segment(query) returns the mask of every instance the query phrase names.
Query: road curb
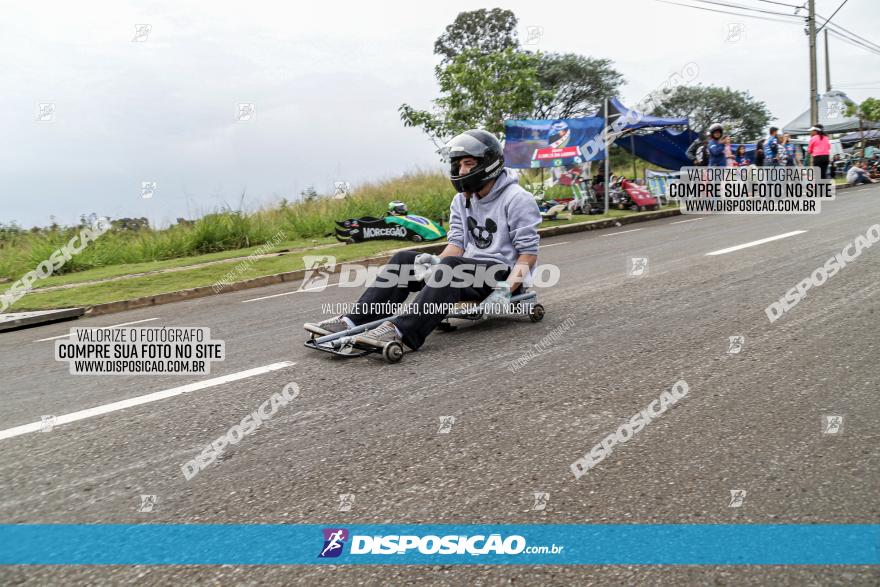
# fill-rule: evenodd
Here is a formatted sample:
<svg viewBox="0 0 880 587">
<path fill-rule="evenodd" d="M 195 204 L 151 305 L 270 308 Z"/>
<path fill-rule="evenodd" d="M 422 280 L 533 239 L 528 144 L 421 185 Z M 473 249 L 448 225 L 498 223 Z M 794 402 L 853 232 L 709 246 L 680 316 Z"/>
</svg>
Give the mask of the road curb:
<svg viewBox="0 0 880 587">
<path fill-rule="evenodd" d="M 305 268 L 241 281 L 226 285 L 219 291 L 215 291 L 213 286 L 206 286 L 125 300 L 93 305 L 88 307 L 86 314 L 91 316 L 108 314 L 209 296 L 262 287 L 282 283 L 302 280 L 306 274 Z M 351 260 L 345 263 L 369 265 L 385 264 L 391 258 L 393 252 L 389 255 Z M 407 250 L 423 250 L 427 252 L 439 252 L 444 245 L 430 245 L 411 248 Z M 336 267 L 331 273 L 337 273 L 340 267 Z"/>
<path fill-rule="evenodd" d="M 103 315 L 209 296 L 255 288 L 281 283 L 302 280 L 307 270 L 301 269 L 237 282 L 227 285 L 220 292 L 215 292 L 212 285 L 125 300 L 93 305 L 85 308 L 85 315 Z M 592 230 L 611 228 L 634 223 L 681 215 L 679 208 L 637 214 L 611 219 L 595 220 L 542 228 L 538 229 L 539 235 L 548 237 Z M 399 250 L 415 250 L 424 252 L 437 253 L 445 247 L 445 243 L 416 246 L 393 250 L 388 255 L 353 260 L 346 262 L 370 265 L 383 264 L 389 260 L 393 254 Z M 836 191 L 855 187 L 844 184 L 835 187 Z"/>
<path fill-rule="evenodd" d="M 255 288 L 287 282 L 302 280 L 307 272 L 302 269 L 236 282 L 225 286 L 219 291 L 214 291 L 214 286 L 205 286 L 161 294 L 89 306 L 85 314 L 92 316 L 109 314 L 192 299 Z M 631 215 L 618 218 L 582 222 L 538 229 L 540 236 L 553 236 L 598 229 L 611 228 L 627 224 L 674 216 L 681 214 L 679 208 Z M 446 242 L 437 244 L 429 244 L 392 250 L 388 255 L 351 260 L 347 264 L 380 265 L 385 263 L 399 250 L 413 250 L 431 253 L 440 252 L 446 246 Z M 342 267 L 338 266 L 330 273 L 337 273 Z"/>
<path fill-rule="evenodd" d="M 541 236 L 554 236 L 591 230 L 617 227 L 628 224 L 681 215 L 679 207 L 674 209 L 670 209 L 631 215 L 617 218 L 589 221 L 544 228 L 538 231 Z"/>
<path fill-rule="evenodd" d="M 0 314 L 0 332 L 11 330 L 16 330 L 40 325 L 55 322 L 77 318 L 86 313 L 86 308 L 79 307 L 50 310 L 46 310 L 19 312 L 4 314 Z"/>
</svg>

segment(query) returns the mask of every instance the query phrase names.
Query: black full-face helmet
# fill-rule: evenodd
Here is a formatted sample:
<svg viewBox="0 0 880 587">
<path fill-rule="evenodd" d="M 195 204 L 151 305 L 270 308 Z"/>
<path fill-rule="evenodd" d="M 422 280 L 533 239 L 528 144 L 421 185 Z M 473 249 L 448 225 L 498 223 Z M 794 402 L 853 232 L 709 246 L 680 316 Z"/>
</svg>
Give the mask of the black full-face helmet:
<svg viewBox="0 0 880 587">
<path fill-rule="evenodd" d="M 450 160 L 450 179 L 457 192 L 464 193 L 476 193 L 489 182 L 496 178 L 504 168 L 503 150 L 500 141 L 492 134 L 486 131 L 473 129 L 466 131 L 450 140 L 443 148 Z M 459 175 L 460 162 L 463 157 L 472 157 L 478 160 L 478 164 L 465 175 Z"/>
</svg>

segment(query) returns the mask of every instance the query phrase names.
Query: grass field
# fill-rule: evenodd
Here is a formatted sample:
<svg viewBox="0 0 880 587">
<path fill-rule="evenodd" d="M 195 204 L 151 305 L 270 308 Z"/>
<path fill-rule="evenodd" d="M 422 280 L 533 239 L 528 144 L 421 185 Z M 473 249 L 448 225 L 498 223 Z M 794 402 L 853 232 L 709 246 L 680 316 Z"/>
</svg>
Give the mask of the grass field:
<svg viewBox="0 0 880 587">
<path fill-rule="evenodd" d="M 260 246 L 281 232 L 284 240 L 284 248 L 309 246 L 319 242 L 331 242 L 336 220 L 369 215 L 382 216 L 389 201 L 397 199 L 405 201 L 413 212 L 437 220 L 444 218 L 454 193 L 448 179 L 441 173 L 416 172 L 390 180 L 361 186 L 349 197 L 342 200 L 323 198 L 290 204 L 286 203 L 249 213 L 241 211 L 223 210 L 209 214 L 190 224 L 178 224 L 165 229 L 113 230 L 103 235 L 64 265 L 55 275 L 71 274 L 101 267 L 144 264 L 235 251 L 231 256 L 247 256 L 247 250 Z M 79 227 L 58 227 L 28 231 L 0 227 L 0 278 L 15 279 L 33 269 L 79 232 Z"/>
<path fill-rule="evenodd" d="M 12 311 L 19 311 L 91 305 L 154 295 L 215 284 L 235 268 L 235 282 L 304 268 L 303 255 L 317 253 L 309 250 L 278 256 L 270 256 L 251 260 L 188 268 L 178 271 L 138 276 L 119 280 L 85 284 L 76 287 L 46 291 L 36 289 L 22 298 L 11 307 Z M 339 263 L 379 255 L 391 250 L 406 247 L 406 242 L 389 240 L 371 242 L 321 249 L 321 254 L 333 255 Z M 133 264 L 97 268 L 66 275 L 61 278 L 52 277 L 44 281 L 65 279 L 68 283 L 92 281 L 137 273 L 156 268 L 154 264 Z M 608 215 L 579 216 L 542 223 L 541 227 L 557 226 L 571 223 L 622 217 L 635 213 L 629 211 L 611 210 Z M 215 260 L 216 254 L 187 257 L 184 267 L 207 261 Z M 166 262 L 166 268 L 179 267 L 182 260 Z M 234 252 L 238 257 L 243 251 L 239 250 Z"/>
<path fill-rule="evenodd" d="M 390 200 L 404 200 L 412 212 L 445 223 L 454 191 L 447 176 L 440 172 L 415 171 L 392 179 L 361 185 L 345 199 L 321 197 L 295 203 L 282 202 L 250 213 L 240 210 L 217 210 L 196 220 L 158 229 L 119 219 L 113 229 L 100 236 L 48 277 L 35 281 L 33 290 L 12 306 L 13 311 L 99 304 L 215 284 L 232 271 L 237 281 L 303 268 L 303 254 L 313 254 L 316 247 L 324 254 L 334 255 L 340 261 L 367 257 L 406 246 L 404 242 L 386 241 L 340 246 L 333 236 L 336 220 L 364 216 L 382 216 Z M 81 232 L 80 226 L 25 229 L 0 224 L 0 294 L 12 284 Z M 581 216 L 572 219 L 547 222 L 543 226 L 602 219 L 606 216 Z M 531 170 L 523 170 L 521 183 L 528 188 L 540 177 Z M 571 196 L 570 188 L 556 187 L 547 191 L 546 198 Z M 615 172 L 632 173 L 629 160 L 616 161 Z M 287 254 L 254 259 L 242 264 L 241 259 L 253 254 L 271 255 L 280 251 Z M 632 213 L 614 210 L 606 217 L 616 217 Z"/>
</svg>

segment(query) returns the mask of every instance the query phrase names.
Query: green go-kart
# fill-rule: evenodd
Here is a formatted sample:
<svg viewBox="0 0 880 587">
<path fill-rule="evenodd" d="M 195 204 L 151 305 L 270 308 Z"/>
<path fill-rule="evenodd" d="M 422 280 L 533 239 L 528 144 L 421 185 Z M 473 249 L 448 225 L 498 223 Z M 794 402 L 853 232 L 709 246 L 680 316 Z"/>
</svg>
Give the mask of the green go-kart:
<svg viewBox="0 0 880 587">
<path fill-rule="evenodd" d="M 335 235 L 338 241 L 350 243 L 389 239 L 394 240 L 406 240 L 414 242 L 421 242 L 438 240 L 446 237 L 446 230 L 440 225 L 425 217 L 409 214 L 404 203 L 397 201 L 389 203 L 387 216 L 379 218 L 369 216 L 338 221 Z"/>
</svg>

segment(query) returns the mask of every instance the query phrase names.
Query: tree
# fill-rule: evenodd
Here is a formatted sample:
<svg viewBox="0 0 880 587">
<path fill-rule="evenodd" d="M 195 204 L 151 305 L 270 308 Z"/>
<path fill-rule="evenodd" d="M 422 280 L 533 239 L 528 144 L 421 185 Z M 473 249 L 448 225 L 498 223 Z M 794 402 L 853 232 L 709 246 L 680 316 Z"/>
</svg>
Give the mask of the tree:
<svg viewBox="0 0 880 587">
<path fill-rule="evenodd" d="M 593 58 L 570 53 L 568 54 L 542 54 L 539 70 L 539 80 L 542 88 L 549 92 L 549 100 L 537 100 L 533 117 L 540 119 L 552 119 L 591 116 L 601 107 L 605 98 L 616 95 L 624 81 L 622 75 L 612 67 L 610 59 Z"/>
<path fill-rule="evenodd" d="M 495 8 L 491 10 L 482 9 L 459 13 L 454 22 L 446 27 L 445 32 L 435 41 L 434 53 L 442 57 L 441 64 L 446 64 L 466 50 L 475 50 L 482 54 L 494 53 L 510 48 L 518 48 L 518 43 L 516 33 L 517 19 L 512 11 Z"/>
<path fill-rule="evenodd" d="M 122 218 L 115 220 L 111 220 L 112 227 L 118 230 L 129 231 L 133 231 L 135 232 L 143 230 L 149 230 L 149 221 L 145 216 L 140 218 Z"/>
<path fill-rule="evenodd" d="M 859 121 L 859 128 L 861 136 L 860 148 L 865 149 L 864 128 L 864 121 L 875 122 L 880 122 L 880 100 L 873 98 L 868 98 L 860 104 L 852 102 L 847 103 L 846 117 L 858 117 Z"/>
<path fill-rule="evenodd" d="M 319 195 L 316 190 L 313 186 L 310 186 L 300 192 L 302 201 L 309 202 L 313 201 L 319 198 Z"/>
<path fill-rule="evenodd" d="M 550 92 L 542 88 L 539 79 L 540 55 L 508 48 L 503 51 L 485 54 L 478 50 L 466 50 L 453 58 L 449 64 L 437 67 L 436 74 L 440 86 L 441 96 L 434 100 L 433 111 L 417 110 L 407 104 L 400 105 L 399 111 L 405 126 L 421 127 L 431 138 L 438 147 L 451 137 L 471 128 L 482 128 L 501 137 L 504 131 L 504 120 L 529 117 L 533 111 L 536 100 L 548 101 L 551 97 Z"/>
<path fill-rule="evenodd" d="M 852 102 L 848 106 L 847 116 L 854 116 L 858 115 L 862 120 L 874 122 L 880 122 L 880 99 L 874 98 L 866 98 L 859 106 Z"/>
<path fill-rule="evenodd" d="M 611 61 L 572 54 L 545 54 L 522 51 L 516 36 L 517 18 L 511 10 L 496 9 L 461 12 L 435 43 L 434 52 L 442 58 L 434 73 L 442 92 L 429 110 L 418 110 L 405 102 L 398 109 L 404 125 L 421 128 L 438 147 L 449 138 L 470 128 L 482 128 L 502 137 L 506 118 L 564 118 L 593 115 L 605 97 L 616 93 L 623 81 L 622 75 L 613 68 Z"/>
<path fill-rule="evenodd" d="M 651 113 L 656 116 L 673 117 L 688 117 L 691 128 L 699 132 L 707 130 L 710 125 L 717 122 L 723 124 L 726 134 L 743 142 L 761 137 L 771 118 L 771 114 L 764 102 L 756 100 L 746 91 L 736 91 L 727 87 L 723 87 L 701 86 L 679 86 L 670 92 Z"/>
</svg>

